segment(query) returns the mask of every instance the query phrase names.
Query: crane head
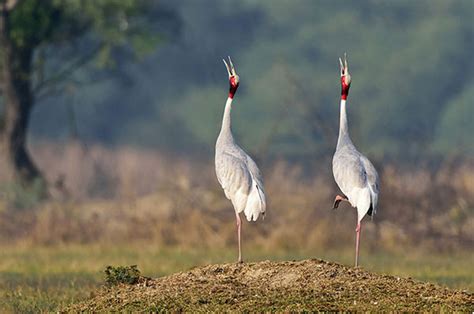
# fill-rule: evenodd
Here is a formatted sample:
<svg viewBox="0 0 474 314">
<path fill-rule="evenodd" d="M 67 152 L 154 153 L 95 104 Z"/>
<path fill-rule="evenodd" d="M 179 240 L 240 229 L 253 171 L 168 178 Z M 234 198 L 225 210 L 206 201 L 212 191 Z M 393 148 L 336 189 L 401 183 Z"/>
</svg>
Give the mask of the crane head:
<svg viewBox="0 0 474 314">
<path fill-rule="evenodd" d="M 347 57 L 346 53 L 344 53 L 344 62 L 340 57 L 339 60 L 340 67 L 341 81 L 341 98 L 345 100 L 347 97 L 349 92 L 351 81 L 351 77 L 348 70 L 348 66 Z"/>
<path fill-rule="evenodd" d="M 239 84 L 239 77 L 236 72 L 233 64 L 231 60 L 230 56 L 228 56 L 229 62 L 228 60 L 228 64 L 223 58 L 223 61 L 226 67 L 229 77 L 229 85 L 230 83 L 229 92 L 229 98 L 233 98 L 236 91 L 237 91 Z"/>
</svg>

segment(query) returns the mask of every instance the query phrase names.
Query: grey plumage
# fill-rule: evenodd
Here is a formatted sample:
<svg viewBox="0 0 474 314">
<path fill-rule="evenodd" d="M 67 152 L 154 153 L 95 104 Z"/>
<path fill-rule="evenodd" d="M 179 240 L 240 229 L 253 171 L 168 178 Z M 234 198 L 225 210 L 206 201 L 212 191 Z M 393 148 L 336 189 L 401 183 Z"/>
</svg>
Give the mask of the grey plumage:
<svg viewBox="0 0 474 314">
<path fill-rule="evenodd" d="M 348 201 L 352 206 L 357 208 L 357 212 L 358 216 L 356 232 L 356 249 L 355 266 L 358 266 L 359 247 L 361 226 L 361 221 L 366 214 L 373 216 L 376 212 L 379 194 L 379 178 L 377 172 L 371 162 L 357 150 L 349 136 L 346 107 L 346 101 L 349 91 L 351 80 L 348 70 L 347 58 L 344 56 L 344 63 L 339 58 L 341 73 L 341 85 L 340 120 L 339 135 L 335 153 L 332 162 L 333 174 L 336 182 L 344 196 L 336 195 L 334 206 L 336 209 L 340 201 Z"/>
<path fill-rule="evenodd" d="M 218 180 L 224 191 L 225 195 L 232 203 L 236 214 L 239 250 L 239 261 L 242 261 L 240 240 L 241 222 L 239 214 L 243 211 L 248 221 L 256 221 L 261 213 L 263 217 L 266 209 L 266 202 L 262 176 L 256 164 L 248 154 L 236 143 L 232 134 L 231 125 L 231 113 L 233 97 L 237 89 L 239 82 L 239 78 L 229 57 L 229 65 L 224 61 L 229 75 L 230 89 L 229 96 L 226 103 L 224 111 L 221 130 L 216 142 L 215 153 L 215 169 Z"/>
<path fill-rule="evenodd" d="M 376 214 L 379 190 L 379 179 L 378 174 L 371 162 L 355 148 L 349 136 L 347 129 L 347 119 L 345 123 L 341 120 L 341 124 L 338 142 L 332 163 L 333 169 L 333 174 L 336 182 L 340 189 L 346 196 L 353 207 L 357 207 L 359 221 L 370 211 L 370 215 Z M 341 105 L 341 115 L 346 115 L 345 110 L 345 103 Z"/>
<path fill-rule="evenodd" d="M 237 214 L 243 211 L 248 221 L 257 220 L 259 214 L 265 214 L 266 204 L 262 176 L 256 164 L 236 143 L 232 135 L 230 128 L 228 129 L 223 126 L 216 143 L 215 166 L 217 178 L 224 191 L 227 198 L 231 200 Z M 226 113 L 228 108 L 230 116 L 230 105 L 226 105 Z"/>
<path fill-rule="evenodd" d="M 338 140 L 335 153 L 332 160 L 333 174 L 336 182 L 340 189 L 345 195 L 353 207 L 357 207 L 358 216 L 359 223 L 365 215 L 370 211 L 371 215 L 375 214 L 377 207 L 379 191 L 379 179 L 378 174 L 371 162 L 356 149 L 349 135 L 346 106 L 346 100 L 341 98 L 340 109 L 340 123 Z M 347 87 L 347 96 L 351 81 L 348 71 L 347 60 L 345 56 L 344 65 L 340 58 L 341 74 L 341 83 Z"/>
</svg>

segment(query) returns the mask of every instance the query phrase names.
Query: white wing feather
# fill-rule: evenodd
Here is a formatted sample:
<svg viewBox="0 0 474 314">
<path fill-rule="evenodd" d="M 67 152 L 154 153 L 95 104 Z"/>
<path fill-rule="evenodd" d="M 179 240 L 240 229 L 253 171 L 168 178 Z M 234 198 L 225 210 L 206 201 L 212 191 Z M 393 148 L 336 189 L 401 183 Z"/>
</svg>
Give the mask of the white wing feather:
<svg viewBox="0 0 474 314">
<path fill-rule="evenodd" d="M 266 209 L 266 203 L 262 178 L 259 170 L 255 163 L 243 150 L 239 149 L 238 151 L 232 150 L 228 152 L 219 152 L 216 157 L 216 172 L 218 180 L 224 190 L 226 197 L 231 200 L 235 210 L 238 214 L 243 211 L 248 221 L 256 221 L 260 214 L 264 214 Z"/>
<path fill-rule="evenodd" d="M 378 175 L 375 169 L 368 159 L 357 151 L 352 145 L 337 150 L 333 158 L 333 172 L 336 183 L 348 199 L 352 206 L 357 208 L 359 222 L 367 213 L 372 205 L 372 214 L 375 214 L 379 192 Z"/>
</svg>

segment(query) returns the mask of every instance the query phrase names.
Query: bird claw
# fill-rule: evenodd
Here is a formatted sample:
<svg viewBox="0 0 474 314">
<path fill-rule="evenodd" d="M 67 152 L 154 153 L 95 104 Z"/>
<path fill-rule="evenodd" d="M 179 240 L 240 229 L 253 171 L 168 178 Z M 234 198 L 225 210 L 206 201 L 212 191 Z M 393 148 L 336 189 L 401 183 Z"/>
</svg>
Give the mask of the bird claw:
<svg viewBox="0 0 474 314">
<path fill-rule="evenodd" d="M 337 209 L 341 201 L 348 201 L 347 197 L 345 196 L 336 195 L 333 206 L 333 209 Z"/>
</svg>

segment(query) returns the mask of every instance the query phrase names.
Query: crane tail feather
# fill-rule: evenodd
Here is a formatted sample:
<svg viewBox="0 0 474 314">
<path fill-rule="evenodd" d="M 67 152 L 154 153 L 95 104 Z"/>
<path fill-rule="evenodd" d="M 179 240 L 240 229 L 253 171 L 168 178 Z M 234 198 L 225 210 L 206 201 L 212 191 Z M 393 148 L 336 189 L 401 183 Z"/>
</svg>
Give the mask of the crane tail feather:
<svg viewBox="0 0 474 314">
<path fill-rule="evenodd" d="M 248 197 L 246 206 L 244 210 L 245 215 L 248 221 L 255 221 L 258 219 L 259 215 L 265 213 L 266 207 L 265 195 L 263 193 L 259 188 L 257 184 L 253 183 L 251 191 Z"/>
<path fill-rule="evenodd" d="M 358 217 L 358 218 L 359 223 L 368 212 L 371 207 L 371 197 L 370 190 L 367 188 L 363 188 L 359 190 L 356 207 L 357 207 Z"/>
</svg>

